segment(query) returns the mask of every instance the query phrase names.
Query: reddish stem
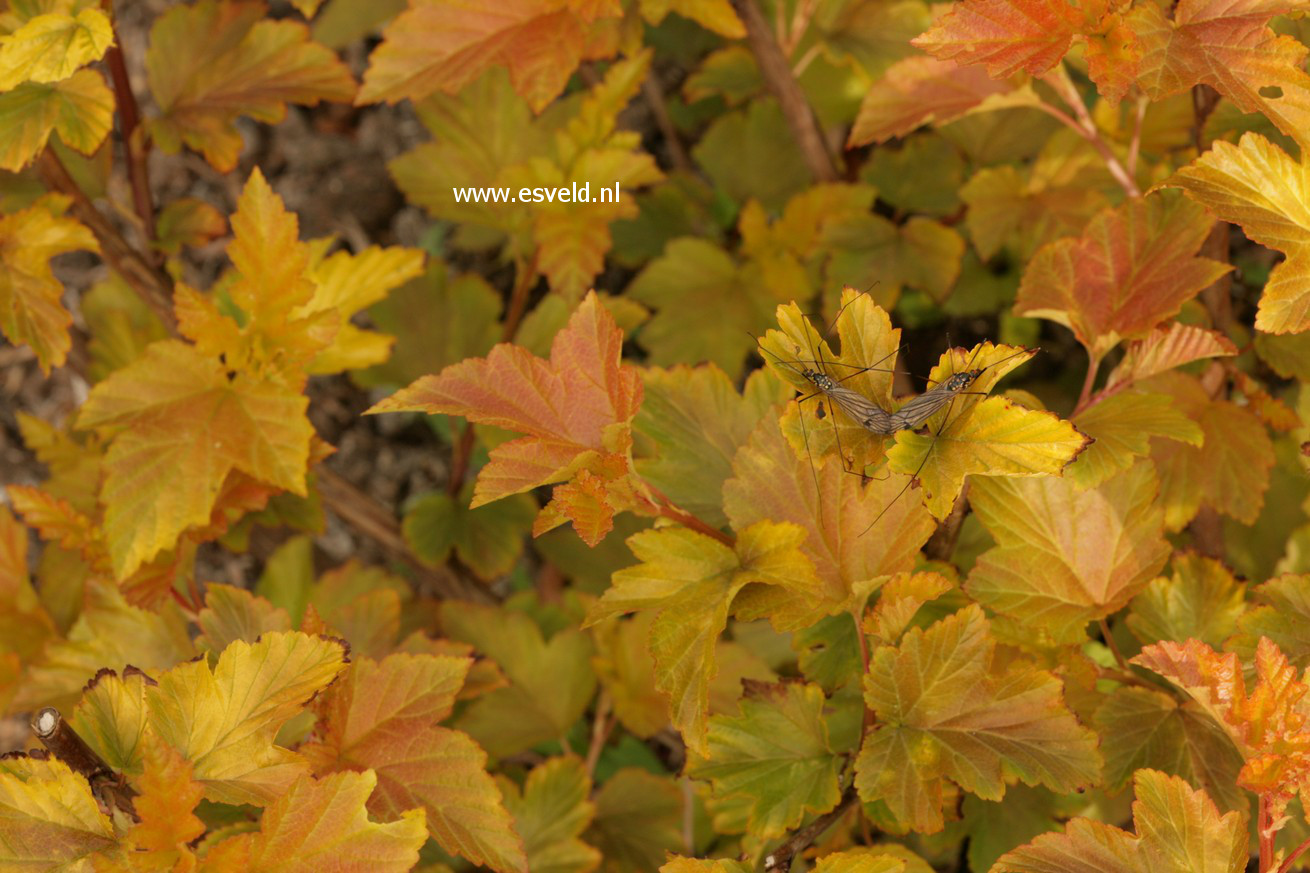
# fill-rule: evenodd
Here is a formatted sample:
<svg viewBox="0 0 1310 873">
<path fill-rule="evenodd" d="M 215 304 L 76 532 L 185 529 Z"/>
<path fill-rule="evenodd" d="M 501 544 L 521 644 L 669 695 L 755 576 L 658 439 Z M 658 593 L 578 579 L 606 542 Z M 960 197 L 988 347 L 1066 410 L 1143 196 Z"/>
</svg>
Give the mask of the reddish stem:
<svg viewBox="0 0 1310 873">
<path fill-rule="evenodd" d="M 1126 672 L 1131 673 L 1128 662 L 1127 662 L 1114 639 L 1106 619 L 1102 618 L 1099 622 L 1105 644 L 1111 651 L 1119 667 Z"/>
<path fill-rule="evenodd" d="M 115 93 L 115 101 L 135 210 L 141 222 L 146 244 L 146 257 L 157 264 L 157 259 L 153 244 L 156 239 L 156 229 L 154 209 L 149 183 L 147 162 L 148 146 L 145 136 L 137 137 L 141 116 L 130 82 L 119 38 L 115 29 L 113 46 L 107 51 L 106 58 Z"/>
<path fill-rule="evenodd" d="M 1089 350 L 1089 363 L 1085 378 L 1079 398 L 1075 408 L 1074 415 L 1081 411 L 1088 405 L 1092 396 L 1092 392 L 1099 368 L 1100 358 L 1092 358 Z"/>
<path fill-rule="evenodd" d="M 585 762 L 586 773 L 592 777 L 604 746 L 614 726 L 614 722 L 609 719 L 609 715 L 611 707 L 611 698 L 607 688 L 602 688 L 597 700 L 591 740 Z"/>
<path fill-rule="evenodd" d="M 861 681 L 869 674 L 870 656 L 867 639 L 861 627 L 861 621 L 855 612 L 851 612 L 855 625 L 862 667 L 861 672 Z M 874 716 L 866 702 L 863 709 L 862 726 L 862 734 L 867 734 L 873 724 Z"/>
<path fill-rule="evenodd" d="M 1259 798 L 1257 830 L 1259 849 L 1259 867 L 1260 873 L 1269 873 L 1274 859 L 1273 836 L 1268 834 L 1269 826 L 1269 814 L 1267 798 L 1263 793 Z"/>
<path fill-rule="evenodd" d="M 1081 97 L 1061 67 L 1041 78 L 1050 85 L 1075 114 L 1076 120 L 1053 106 L 1039 100 L 1036 106 L 1064 124 L 1093 146 L 1105 163 L 1110 173 L 1130 197 L 1141 198 L 1141 192 L 1135 181 L 1100 134 Z"/>
<path fill-rule="evenodd" d="M 1295 862 L 1300 856 L 1310 848 L 1310 839 L 1308 839 L 1296 847 L 1278 869 L 1277 873 L 1290 873 Z"/>
</svg>

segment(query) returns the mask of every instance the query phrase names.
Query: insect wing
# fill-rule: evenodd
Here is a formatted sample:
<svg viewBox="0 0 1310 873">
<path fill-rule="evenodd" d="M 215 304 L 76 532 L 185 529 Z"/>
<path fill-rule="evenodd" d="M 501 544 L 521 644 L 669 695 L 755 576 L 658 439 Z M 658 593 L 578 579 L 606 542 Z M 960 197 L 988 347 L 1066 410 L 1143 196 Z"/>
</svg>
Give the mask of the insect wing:
<svg viewBox="0 0 1310 873">
<path fill-rule="evenodd" d="M 883 435 L 894 433 L 891 414 L 857 392 L 834 384 L 825 392 L 843 413 L 872 433 Z"/>
<path fill-rule="evenodd" d="M 891 423 L 894 430 L 916 429 L 921 426 L 937 411 L 949 403 L 955 392 L 943 384 L 912 398 L 891 416 Z"/>
</svg>

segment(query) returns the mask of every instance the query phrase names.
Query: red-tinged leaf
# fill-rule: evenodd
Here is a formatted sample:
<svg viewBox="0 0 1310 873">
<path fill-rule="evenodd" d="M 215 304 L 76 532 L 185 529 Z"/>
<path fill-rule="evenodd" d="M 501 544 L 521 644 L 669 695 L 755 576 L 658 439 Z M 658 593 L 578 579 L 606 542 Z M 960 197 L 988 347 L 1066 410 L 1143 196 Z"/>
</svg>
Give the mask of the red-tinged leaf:
<svg viewBox="0 0 1310 873">
<path fill-rule="evenodd" d="M 717 671 L 715 649 L 738 591 L 751 582 L 781 587 L 794 597 L 811 597 L 818 586 L 809 560 L 798 549 L 806 531 L 793 524 L 761 522 L 741 530 L 733 547 L 683 527 L 643 531 L 629 538 L 627 543 L 642 564 L 615 572 L 612 586 L 588 613 L 587 626 L 615 616 L 644 609 L 659 609 L 650 634 L 651 654 L 655 662 L 656 687 L 670 698 L 673 725 L 681 731 L 685 742 L 699 753 L 705 754 L 710 681 Z"/>
<path fill-rule="evenodd" d="M 329 49 L 308 40 L 308 27 L 296 21 L 267 19 L 263 3 L 232 3 L 203 0 L 193 4 L 175 7 L 154 21 L 146 57 L 150 87 L 162 114 L 148 122 L 151 135 L 164 151 L 175 154 L 184 144 L 203 153 L 207 161 L 222 172 L 234 169 L 243 142 L 234 122 L 243 115 L 265 123 L 277 123 L 285 117 L 287 103 L 314 105 L 323 100 L 348 101 L 355 96 L 355 84 L 348 70 Z"/>
<path fill-rule="evenodd" d="M 368 772 L 339 772 L 317 780 L 304 775 L 263 812 L 258 832 L 230 838 L 211 847 L 204 869 L 241 870 L 251 873 L 312 873 L 328 869 L 345 873 L 399 873 L 413 869 L 419 858 L 418 850 L 427 838 L 422 809 L 404 810 L 396 820 L 380 824 L 369 819 L 365 804 L 374 793 L 377 777 Z"/>
<path fill-rule="evenodd" d="M 0 867 L 13 870 L 87 869 L 89 865 L 77 863 L 93 852 L 112 848 L 116 843 L 113 824 L 100 810 L 85 778 L 56 758 L 41 760 L 24 756 L 0 758 L 0 818 L 6 835 L 0 842 Z"/>
<path fill-rule="evenodd" d="M 1085 625 L 1118 611 L 1163 569 L 1171 550 L 1164 536 L 1164 515 L 1155 501 L 1159 487 L 1151 465 L 1142 462 L 1093 489 L 1079 491 L 1074 484 L 1058 478 L 1016 480 L 986 477 L 976 482 L 970 493 L 970 503 L 997 543 L 997 547 L 982 554 L 964 586 L 970 595 L 989 608 L 1022 621 L 1026 628 L 1043 631 L 1060 644 L 1081 641 Z"/>
<path fill-rule="evenodd" d="M 943 61 L 954 61 L 962 65 L 983 64 L 990 76 L 999 79 L 1023 70 L 1037 77 L 1053 69 L 1070 49 L 1074 34 L 1096 27 L 1096 14 L 1105 10 L 1105 3 L 1093 3 L 1086 10 L 1057 0 L 966 0 L 955 5 L 925 33 L 910 43 Z"/>
<path fill-rule="evenodd" d="M 198 838 L 205 832 L 205 824 L 192 812 L 203 796 L 204 788 L 193 779 L 193 765 L 174 749 L 160 742 L 151 734 L 143 745 L 144 772 L 136 784 L 139 794 L 132 803 L 140 821 L 126 836 L 138 849 L 160 852 L 173 851 Z"/>
<path fill-rule="evenodd" d="M 1123 357 L 1107 379 L 1106 390 L 1151 377 L 1191 362 L 1208 358 L 1234 356 L 1238 351 L 1235 345 L 1219 332 L 1177 322 L 1170 323 L 1154 329 L 1144 337 L 1127 344 Z"/>
<path fill-rule="evenodd" d="M 1176 441 L 1155 441 L 1151 455 L 1162 483 L 1160 500 L 1165 510 L 1166 527 L 1177 531 L 1192 520 L 1201 505 L 1207 505 L 1246 524 L 1254 523 L 1263 505 L 1275 460 L 1272 443 L 1265 427 L 1250 410 L 1225 400 L 1212 400 L 1201 385 L 1192 377 L 1171 371 L 1144 384 L 1151 389 L 1172 395 L 1174 405 L 1199 424 L 1204 434 L 1204 442 L 1199 448 Z"/>
<path fill-rule="evenodd" d="M 1246 869 L 1248 858 L 1246 823 L 1238 810 L 1221 815 L 1204 791 L 1193 791 L 1184 780 L 1153 770 L 1143 769 L 1134 778 L 1136 798 L 1132 808 L 1136 834 L 1085 817 L 1070 820 L 1063 834 L 1047 834 L 1001 857 L 992 869 L 998 873 L 1240 873 Z"/>
<path fill-rule="evenodd" d="M 1097 33 L 1082 34 L 1086 41 L 1085 55 L 1088 63 L 1088 75 L 1097 86 L 1099 93 L 1112 104 L 1117 104 L 1136 82 L 1141 58 L 1141 48 L 1136 34 L 1124 21 L 1120 13 L 1110 11 L 1100 21 Z"/>
<path fill-rule="evenodd" d="M 847 142 L 848 147 L 884 142 L 892 137 L 901 136 L 924 124 L 943 124 L 969 112 L 1021 104 L 1032 99 L 1029 89 L 1018 89 L 1010 81 L 993 79 L 981 68 L 928 57 L 910 57 L 893 64 L 865 95 Z"/>
<path fill-rule="evenodd" d="M 0 217 L 0 327 L 10 342 L 27 344 L 32 347 L 44 372 L 48 374 L 52 366 L 62 366 L 72 345 L 68 331 L 73 318 L 62 303 L 63 285 L 52 273 L 51 259 L 66 253 L 79 250 L 99 251 L 98 243 L 87 227 L 65 215 L 72 201 L 63 195 L 47 195 L 28 208 Z"/>
<path fill-rule="evenodd" d="M 1213 224 L 1201 209 L 1185 199 L 1154 196 L 1143 200 L 1132 200 L 1096 215 L 1080 239 L 1064 238 L 1039 249 L 1026 269 L 1014 308 L 1020 314 L 1052 320 L 1069 327 L 1096 361 L 1123 339 L 1139 336 L 1177 313 L 1183 304 L 1232 268 L 1197 255 Z"/>
<path fill-rule="evenodd" d="M 179 255 L 184 247 L 198 247 L 223 236 L 228 230 L 227 220 L 213 205 L 197 198 L 179 198 L 170 202 L 161 209 L 156 221 L 156 247 L 165 254 Z"/>
<path fill-rule="evenodd" d="M 1194 638 L 1182 643 L 1164 641 L 1143 648 L 1132 662 L 1161 674 L 1184 690 L 1215 719 L 1236 745 L 1245 762 L 1237 783 L 1259 794 L 1269 803 L 1269 814 L 1277 829 L 1282 826 L 1282 813 L 1291 799 L 1310 786 L 1310 730 L 1306 729 L 1303 701 L 1310 687 L 1298 678 L 1298 672 L 1273 641 L 1262 637 L 1255 651 L 1255 684 L 1248 690 L 1236 653 L 1220 653 Z"/>
<path fill-rule="evenodd" d="M 927 834 L 943 828 L 943 793 L 947 780 L 986 800 L 999 800 L 1005 795 L 1006 775 L 1016 776 L 1028 785 L 1042 784 L 1060 793 L 1097 782 L 1101 765 L 1094 733 L 1081 726 L 1063 702 L 1060 680 L 1019 660 L 1002 670 L 992 666 L 995 645 L 980 607 L 971 605 L 924 630 L 912 628 L 898 646 L 877 648 L 864 681 L 865 701 L 877 717 L 876 726 L 867 734 L 856 764 L 856 786 L 865 802 L 882 800 L 901 824 Z"/>
<path fill-rule="evenodd" d="M 108 16 L 100 8 L 82 8 L 76 15 L 60 12 L 50 12 L 30 18 L 0 40 L 0 91 L 10 91 L 22 82 L 53 83 L 68 79 L 82 66 L 100 59 L 115 39 Z"/>
<path fill-rule="evenodd" d="M 1298 164 L 1279 147 L 1257 134 L 1247 133 L 1236 146 L 1219 140 L 1193 163 L 1178 171 L 1166 184 L 1180 188 L 1219 219 L 1240 225 L 1251 240 L 1283 252 L 1287 259 L 1273 268 L 1265 285 L 1256 315 L 1255 328 L 1273 334 L 1296 333 L 1310 329 L 1310 220 L 1305 213 L 1305 203 L 1310 201 L 1310 177 L 1304 159 Z M 1299 125 L 1302 133 L 1310 130 L 1310 117 Z"/>
<path fill-rule="evenodd" d="M 835 458 L 812 468 L 809 460 L 798 456 L 779 431 L 777 423 L 768 417 L 762 420 L 746 446 L 739 450 L 733 462 L 735 477 L 724 484 L 724 508 L 736 530 L 767 520 L 795 524 L 807 533 L 799 549 L 812 562 L 822 586 L 816 592 L 804 595 L 780 589 L 772 593 L 787 596 L 772 606 L 775 623 L 798 628 L 808 626 L 824 614 L 863 603 L 878 578 L 913 569 L 919 551 L 936 526 L 915 495 L 901 493 L 908 479 L 897 475 L 864 483 L 859 476 L 847 473 Z"/>
<path fill-rule="evenodd" d="M 1124 21 L 1136 34 L 1141 53 L 1138 83 L 1153 101 L 1200 84 L 1209 84 L 1245 112 L 1260 112 L 1305 149 L 1310 142 L 1310 78 L 1301 68 L 1308 49 L 1294 37 L 1276 34 L 1267 25 L 1272 17 L 1297 8 L 1294 2 L 1254 0 L 1215 2 L 1211 0 L 1181 0 L 1172 10 L 1172 20 L 1155 4 L 1134 5 Z"/>
<path fill-rule="evenodd" d="M 239 373 L 233 377 L 215 360 L 176 340 L 153 344 L 142 358 L 95 386 L 79 414 L 79 425 L 112 437 L 101 498 L 106 507 L 105 529 L 116 574 L 124 578 L 163 550 L 172 547 L 185 529 L 209 522 L 219 490 L 229 473 L 237 469 L 260 481 L 303 496 L 306 492 L 305 477 L 313 428 L 305 416 L 308 399 L 281 386 Z"/>
<path fill-rule="evenodd" d="M 451 0 L 417 0 L 383 30 L 383 42 L 372 54 L 357 102 L 397 102 L 406 98 L 417 100 L 435 92 L 455 94 L 491 66 L 506 66 L 515 89 L 537 113 L 563 91 L 566 82 L 582 60 L 603 57 L 613 51 L 605 32 L 622 10 L 613 0 L 561 4 L 537 0 L 514 0 L 492 6 L 460 4 Z"/>
<path fill-rule="evenodd" d="M 1287 433 L 1303 426 L 1300 418 L 1296 412 L 1280 399 L 1272 395 L 1258 382 L 1243 371 L 1237 370 L 1234 374 L 1234 385 L 1245 398 L 1247 407 L 1268 427 L 1276 431 Z"/>
<path fill-rule="evenodd" d="M 80 552 L 84 560 L 94 563 L 101 546 L 101 536 L 94 519 L 78 511 L 69 501 L 60 499 L 39 488 L 29 486 L 13 485 L 8 487 L 7 492 L 14 509 L 22 516 L 25 523 L 36 530 L 44 540 L 57 543 L 64 549 Z"/>
<path fill-rule="evenodd" d="M 604 480 L 583 468 L 571 482 L 555 487 L 551 501 L 542 511 L 533 528 L 533 535 L 537 536 L 567 520 L 572 522 L 580 538 L 590 546 L 595 547 L 613 528 L 614 508 L 608 502 Z"/>
<path fill-rule="evenodd" d="M 446 851 L 500 871 L 527 870 L 522 840 L 513 830 L 499 790 L 485 769 L 486 753 L 464 733 L 436 725 L 449 715 L 472 660 L 466 658 L 397 654 L 378 662 L 366 658 L 353 665 L 345 680 L 326 694 L 318 705 L 321 720 L 320 739 L 302 748 L 319 774 L 342 770 L 360 770 L 377 773 L 378 788 L 368 806 L 377 815 L 393 817 L 418 806 L 426 810 L 428 831 Z"/>
<path fill-rule="evenodd" d="M 549 362 L 535 357 L 522 348 L 508 344 L 497 345 L 486 358 L 467 360 L 430 375 L 374 406 L 369 412 L 408 411 L 462 415 L 473 421 L 518 431 L 527 435 L 491 450 L 491 461 L 480 473 L 472 503 L 476 505 L 568 477 L 587 460 L 618 449 L 642 400 L 641 380 L 635 368 L 621 364 L 622 333 L 592 292 L 553 340 Z"/>
</svg>

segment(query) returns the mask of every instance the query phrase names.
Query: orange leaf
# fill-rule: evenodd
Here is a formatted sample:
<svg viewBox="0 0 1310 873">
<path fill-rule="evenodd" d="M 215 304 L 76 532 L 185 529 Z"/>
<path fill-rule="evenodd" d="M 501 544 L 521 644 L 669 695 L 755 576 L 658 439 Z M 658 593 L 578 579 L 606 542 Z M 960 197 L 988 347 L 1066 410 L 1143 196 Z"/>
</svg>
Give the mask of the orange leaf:
<svg viewBox="0 0 1310 873">
<path fill-rule="evenodd" d="M 12 343 L 27 343 L 32 347 L 44 372 L 64 363 L 71 344 L 68 332 L 73 317 L 62 304 L 63 284 L 52 274 L 51 258 L 76 250 L 99 251 L 99 245 L 89 229 L 73 218 L 64 216 L 72 201 L 63 195 L 47 195 L 26 209 L 0 217 L 0 328 Z"/>
<path fill-rule="evenodd" d="M 1310 146 L 1310 77 L 1301 68 L 1308 48 L 1292 36 L 1278 35 L 1266 25 L 1272 17 L 1299 8 L 1295 2 L 1267 2 L 1263 0 L 1236 0 L 1227 3 L 1210 0 L 1180 0 L 1172 9 L 1172 20 L 1166 18 L 1163 9 L 1154 3 L 1136 3 L 1124 21 L 1136 34 L 1142 51 L 1138 82 L 1153 101 L 1200 84 L 1210 85 L 1246 112 L 1260 112 L 1303 147 Z"/>
<path fill-rule="evenodd" d="M 129 838 L 140 850 L 171 851 L 194 840 L 205 832 L 205 824 L 192 813 L 204 794 L 204 787 L 193 779 L 193 764 L 170 746 L 161 742 L 152 734 L 147 734 L 142 744 L 144 772 L 137 784 L 140 793 L 133 803 L 140 821 L 130 832 Z"/>
<path fill-rule="evenodd" d="M 202 152 L 209 163 L 224 173 L 234 168 L 243 143 L 234 121 L 241 115 L 269 124 L 285 118 L 287 102 L 313 106 L 322 100 L 349 101 L 355 94 L 355 84 L 347 69 L 330 50 L 309 40 L 308 27 L 295 21 L 267 19 L 263 3 L 233 3 L 204 0 L 190 5 L 177 6 L 158 18 L 152 28 L 146 62 L 151 90 L 162 114 L 148 123 L 151 135 L 164 151 L 175 154 L 183 144 Z"/>
<path fill-rule="evenodd" d="M 643 396 L 638 370 L 620 363 L 623 334 L 594 293 L 589 293 L 567 324 L 554 338 L 549 362 L 511 344 L 498 344 L 486 358 L 469 359 L 445 368 L 440 374 L 426 376 L 371 408 L 368 413 L 407 411 L 461 415 L 472 421 L 517 431 L 527 435 L 492 449 L 490 463 L 479 473 L 472 504 L 476 506 L 547 483 L 567 479 L 584 464 L 605 454 L 627 449 L 631 423 Z"/>
<path fill-rule="evenodd" d="M 932 122 L 942 124 L 977 108 L 989 98 L 1017 91 L 1012 83 L 991 78 L 983 69 L 928 57 L 910 57 L 893 64 L 865 95 L 847 142 L 848 147 L 880 142 L 905 134 L 924 124 Z"/>
<path fill-rule="evenodd" d="M 557 486 L 554 490 L 551 502 L 543 509 L 533 529 L 534 537 L 567 520 L 572 522 L 580 537 L 590 546 L 594 547 L 612 530 L 614 510 L 607 501 L 604 480 L 583 468 L 572 482 Z"/>
<path fill-rule="evenodd" d="M 1178 312 L 1181 305 L 1232 268 L 1226 264 L 1195 256 L 1208 235 L 1212 223 L 1202 210 L 1184 199 L 1152 198 L 1131 201 L 1096 215 L 1081 238 L 1062 238 L 1038 250 L 1026 270 L 1015 304 L 1017 313 L 1049 319 L 1067 325 L 1097 361 L 1123 338 L 1143 333 Z"/>
<path fill-rule="evenodd" d="M 105 530 L 116 575 L 122 578 L 166 548 L 171 548 L 186 528 L 208 523 L 222 484 L 232 470 L 239 470 L 258 480 L 303 496 L 312 428 L 305 415 L 308 399 L 279 385 L 239 373 L 232 377 L 218 362 L 181 342 L 169 340 L 152 344 L 142 357 L 95 386 L 79 415 L 79 427 L 96 429 L 114 439 L 105 459 L 106 476 L 100 497 L 106 507 Z"/>
<path fill-rule="evenodd" d="M 1096 21 L 1092 10 L 1104 11 L 1104 2 L 1091 4 L 1091 10 L 1083 10 L 1062 0 L 966 0 L 957 4 L 928 31 L 910 42 L 940 60 L 954 60 L 961 64 L 984 64 L 990 76 L 1001 78 L 1022 70 L 1037 77 L 1056 66 L 1070 48 L 1074 34 Z"/>
<path fill-rule="evenodd" d="M 1171 322 L 1164 326 L 1156 328 L 1144 337 L 1128 344 L 1123 357 L 1107 380 L 1106 389 L 1151 377 L 1191 362 L 1213 357 L 1237 355 L 1237 347 L 1221 333 L 1178 322 Z"/>
<path fill-rule="evenodd" d="M 454 0 L 412 0 L 409 8 L 389 24 L 383 33 L 383 43 L 373 52 L 357 102 L 397 102 L 406 98 L 417 100 L 439 90 L 453 95 L 492 66 L 507 67 L 515 90 L 538 112 L 563 91 L 566 82 L 582 60 L 605 57 L 613 50 L 604 32 L 623 11 L 615 0 L 506 0 L 492 4 L 458 2 Z"/>
<path fill-rule="evenodd" d="M 376 772 L 379 786 L 368 806 L 377 815 L 393 816 L 418 805 L 426 809 L 428 830 L 445 850 L 499 871 L 527 870 L 522 841 L 515 832 L 499 791 L 485 770 L 486 753 L 465 733 L 436 725 L 449 714 L 471 663 L 470 658 L 397 654 L 378 662 L 364 657 L 354 664 L 346 678 L 327 692 L 319 704 L 323 739 L 301 748 L 318 773 L 356 769 Z"/>
</svg>

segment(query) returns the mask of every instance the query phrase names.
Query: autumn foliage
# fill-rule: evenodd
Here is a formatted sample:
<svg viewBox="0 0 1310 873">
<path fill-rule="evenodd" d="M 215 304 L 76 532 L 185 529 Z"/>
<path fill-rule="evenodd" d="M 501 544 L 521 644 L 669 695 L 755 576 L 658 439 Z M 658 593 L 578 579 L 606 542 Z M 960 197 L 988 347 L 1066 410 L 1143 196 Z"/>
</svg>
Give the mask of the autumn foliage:
<svg viewBox="0 0 1310 873">
<path fill-rule="evenodd" d="M 83 0 L 0 0 L 0 472 L 0 871 L 587 871 L 891 873 L 1284 873 L 1310 864 L 1310 271 L 1310 28 L 1303 3 L 1137 0 L 672 0 L 289 0 L 132 4 Z M 386 142 L 382 220 L 364 214 L 374 186 L 350 181 L 379 125 Z M 306 190 L 288 181 L 300 152 L 347 155 Z M 412 474 L 381 497 L 372 473 L 402 455 Z M 306 231 L 326 212 L 335 236 Z"/>
</svg>

